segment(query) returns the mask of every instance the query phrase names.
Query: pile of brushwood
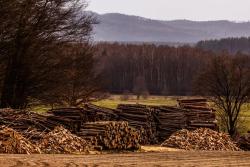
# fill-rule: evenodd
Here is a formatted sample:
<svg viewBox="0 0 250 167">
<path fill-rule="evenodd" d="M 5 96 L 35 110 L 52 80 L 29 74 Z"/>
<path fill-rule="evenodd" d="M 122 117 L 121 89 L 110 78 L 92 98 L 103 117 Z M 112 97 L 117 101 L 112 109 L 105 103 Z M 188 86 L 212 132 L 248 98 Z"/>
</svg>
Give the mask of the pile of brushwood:
<svg viewBox="0 0 250 167">
<path fill-rule="evenodd" d="M 221 151 L 240 151 L 240 150 L 227 134 L 214 131 L 210 129 L 205 128 L 201 128 L 193 131 L 191 131 L 184 129 L 177 132 L 172 135 L 164 142 L 163 142 L 161 146 L 170 147 L 179 149 L 192 150 L 205 150 L 210 151 L 214 150 Z"/>
<path fill-rule="evenodd" d="M 17 154 L 40 154 L 44 153 L 49 154 L 65 154 L 63 153 L 72 154 L 85 154 L 89 152 L 90 147 L 87 142 L 83 139 L 72 134 L 67 130 L 62 127 L 57 127 L 52 131 L 42 136 L 41 140 L 37 141 L 33 141 L 28 139 L 24 137 L 16 131 L 10 128 L 4 127 L 2 125 L 0 132 L 0 153 Z"/>
<path fill-rule="evenodd" d="M 44 153 L 62 154 L 82 153 L 88 153 L 90 147 L 87 141 L 85 140 L 84 139 L 72 134 L 71 132 L 61 126 L 58 126 L 52 131 L 43 136 L 42 140 L 39 142 L 39 146 Z"/>
<path fill-rule="evenodd" d="M 0 153 L 19 154 L 35 154 L 42 153 L 42 152 L 39 147 L 34 144 L 20 134 L 14 130 L 13 129 L 2 126 L 1 128 L 0 126 Z"/>
<path fill-rule="evenodd" d="M 0 133 L 2 147 L 1 148 L 0 153 L 21 153 L 25 154 L 40 153 L 54 153 L 58 154 L 65 153 L 69 154 L 74 153 L 88 153 L 88 151 L 97 148 L 100 150 L 104 149 L 109 150 L 138 150 L 140 146 L 141 137 L 139 132 L 133 128 L 129 127 L 128 122 L 122 121 L 113 121 L 81 122 L 72 120 L 73 118 L 69 114 L 65 117 L 57 113 L 57 115 L 41 115 L 34 113 L 21 110 L 1 109 L 0 112 L 0 126 L 4 126 L 2 133 Z M 70 109 L 73 111 L 82 112 L 82 110 L 76 109 Z M 63 113 L 67 112 L 70 110 L 62 109 Z M 83 116 L 82 118 L 87 118 Z"/>
<path fill-rule="evenodd" d="M 51 120 L 50 117 L 49 117 L 35 113 L 22 110 L 4 109 L 0 109 L 0 125 L 2 126 L 6 126 L 13 129 L 21 134 L 25 137 L 29 139 L 36 140 L 40 140 L 42 136 L 41 134 L 48 132 L 49 132 L 59 125 L 64 125 L 67 129 L 69 128 L 70 130 L 70 123 L 71 125 L 73 124 L 69 122 L 70 120 L 63 122 L 59 122 L 55 120 Z"/>
</svg>

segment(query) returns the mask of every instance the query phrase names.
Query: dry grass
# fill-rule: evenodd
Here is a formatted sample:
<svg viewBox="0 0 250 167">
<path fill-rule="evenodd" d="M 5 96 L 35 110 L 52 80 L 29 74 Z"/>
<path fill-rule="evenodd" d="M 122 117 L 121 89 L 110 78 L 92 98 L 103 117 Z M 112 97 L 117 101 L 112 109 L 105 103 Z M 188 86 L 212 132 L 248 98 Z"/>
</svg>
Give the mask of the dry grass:
<svg viewBox="0 0 250 167">
<path fill-rule="evenodd" d="M 112 95 L 107 99 L 96 102 L 94 102 L 94 104 L 100 106 L 110 108 L 116 108 L 118 104 L 136 104 L 153 105 L 161 105 L 176 106 L 177 104 L 176 100 L 179 98 L 176 96 L 171 96 L 167 97 L 161 96 L 150 96 L 146 99 L 140 98 L 140 100 L 138 100 L 137 101 L 136 96 L 129 96 L 129 99 L 127 100 L 122 100 L 122 96 L 120 95 Z"/>
</svg>

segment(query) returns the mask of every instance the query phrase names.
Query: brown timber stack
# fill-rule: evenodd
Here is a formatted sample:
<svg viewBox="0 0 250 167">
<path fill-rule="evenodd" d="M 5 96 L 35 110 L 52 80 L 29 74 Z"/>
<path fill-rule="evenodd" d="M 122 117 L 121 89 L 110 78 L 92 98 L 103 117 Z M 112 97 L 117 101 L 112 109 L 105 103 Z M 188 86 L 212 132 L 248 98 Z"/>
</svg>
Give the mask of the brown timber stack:
<svg viewBox="0 0 250 167">
<path fill-rule="evenodd" d="M 127 121 L 129 124 L 129 126 L 133 127 L 139 131 L 141 137 L 140 144 L 154 144 L 158 142 L 156 136 L 156 122 L 155 122 L 152 108 L 149 107 L 144 105 L 120 104 L 119 106 L 118 104 L 118 110 L 119 108 L 120 112 L 118 112 L 119 120 L 122 121 Z"/>
<path fill-rule="evenodd" d="M 113 121 L 117 120 L 116 110 L 100 107 L 97 106 L 92 104 L 85 104 L 83 108 L 63 108 L 53 109 L 49 111 L 50 117 L 49 115 L 48 119 L 59 122 L 59 123 L 67 125 L 71 122 L 70 127 L 71 132 L 75 133 L 80 131 L 82 124 L 83 124 L 87 122 L 106 121 Z"/>
<path fill-rule="evenodd" d="M 117 120 L 118 117 L 117 114 L 118 111 L 117 110 L 101 107 L 91 104 L 85 104 L 84 109 L 87 114 L 88 120 L 88 122 L 105 121 L 113 121 Z"/>
<path fill-rule="evenodd" d="M 167 138 L 171 136 L 171 134 L 179 130 L 186 128 L 186 121 L 185 110 L 175 107 L 159 106 L 155 106 L 153 107 L 155 111 L 154 113 L 155 115 L 155 119 L 157 123 L 157 137 L 159 141 L 163 141 Z"/>
<path fill-rule="evenodd" d="M 87 112 L 82 108 L 56 108 L 58 109 L 53 109 L 48 112 L 50 114 L 48 117 L 48 119 L 58 122 L 64 125 L 66 125 L 70 124 L 70 129 L 72 132 L 76 132 L 80 130 L 81 126 L 85 121 L 86 123 L 88 119 Z"/>
<path fill-rule="evenodd" d="M 94 122 L 84 123 L 81 129 L 77 134 L 79 136 L 90 142 L 93 146 L 100 146 L 104 149 L 112 150 L 116 149 L 117 150 L 136 150 L 140 148 L 139 139 L 140 141 L 140 136 L 138 132 L 135 129 L 128 126 L 128 122 L 124 122 L 124 121 L 120 122 L 114 121 L 106 121 L 102 122 Z"/>
<path fill-rule="evenodd" d="M 215 111 L 211 108 L 210 108 L 208 104 L 207 99 L 203 98 L 197 98 L 195 99 L 179 99 L 178 101 L 180 108 L 182 108 L 186 110 L 187 124 L 187 129 L 192 130 L 194 130 L 198 128 L 209 128 L 213 130 L 217 130 L 217 125 Z"/>
</svg>

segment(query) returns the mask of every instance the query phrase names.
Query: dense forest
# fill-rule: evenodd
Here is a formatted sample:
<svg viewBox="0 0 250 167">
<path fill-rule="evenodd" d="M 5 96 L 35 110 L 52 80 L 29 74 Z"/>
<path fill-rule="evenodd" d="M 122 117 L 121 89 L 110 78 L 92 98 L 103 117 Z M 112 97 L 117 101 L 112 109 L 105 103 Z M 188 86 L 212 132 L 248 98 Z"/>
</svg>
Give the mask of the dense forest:
<svg viewBox="0 0 250 167">
<path fill-rule="evenodd" d="M 250 52 L 250 37 L 247 38 L 243 37 L 241 38 L 228 38 L 217 40 L 213 40 L 201 41 L 197 43 L 197 47 L 206 50 L 210 50 L 218 53 L 219 52 L 227 51 L 232 54 L 236 54 L 237 52 L 246 53 L 244 54 L 249 54 Z"/>
<path fill-rule="evenodd" d="M 99 59 L 100 64 L 97 68 L 101 69 L 105 80 L 104 89 L 112 93 L 119 93 L 128 92 L 135 93 L 135 91 L 140 85 L 146 88 L 140 88 L 151 94 L 172 95 L 188 95 L 192 94 L 193 85 L 192 83 L 196 76 L 204 67 L 208 61 L 214 54 L 208 51 L 203 51 L 203 50 L 186 46 L 176 48 L 167 46 L 159 46 L 147 44 L 141 45 L 110 43 L 101 43 L 96 45 L 97 50 L 96 55 Z"/>
</svg>

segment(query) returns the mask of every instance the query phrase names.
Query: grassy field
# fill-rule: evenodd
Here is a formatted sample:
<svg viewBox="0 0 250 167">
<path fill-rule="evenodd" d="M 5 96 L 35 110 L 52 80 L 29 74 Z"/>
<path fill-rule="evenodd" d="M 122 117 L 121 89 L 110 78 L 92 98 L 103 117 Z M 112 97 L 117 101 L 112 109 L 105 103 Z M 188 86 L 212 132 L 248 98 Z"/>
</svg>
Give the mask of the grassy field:
<svg viewBox="0 0 250 167">
<path fill-rule="evenodd" d="M 171 97 L 155 96 L 150 96 L 146 99 L 140 98 L 142 99 L 138 100 L 137 101 L 136 96 L 130 96 L 128 100 L 122 100 L 122 97 L 119 95 L 113 95 L 107 99 L 96 102 L 94 102 L 94 104 L 100 106 L 104 107 L 111 108 L 115 109 L 116 108 L 118 104 L 136 104 L 153 105 L 161 105 L 176 106 L 177 104 L 176 100 L 179 98 L 176 96 Z"/>
</svg>

